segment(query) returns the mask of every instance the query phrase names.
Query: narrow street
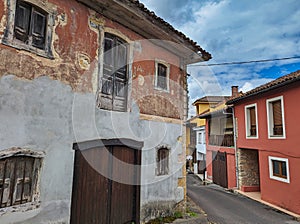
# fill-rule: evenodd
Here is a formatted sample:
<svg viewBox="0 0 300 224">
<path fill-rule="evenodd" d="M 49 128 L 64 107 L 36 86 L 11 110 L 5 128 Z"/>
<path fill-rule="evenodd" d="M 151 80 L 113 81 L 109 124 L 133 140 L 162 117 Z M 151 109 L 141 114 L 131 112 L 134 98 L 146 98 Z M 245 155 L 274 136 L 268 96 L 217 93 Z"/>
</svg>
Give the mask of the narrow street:
<svg viewBox="0 0 300 224">
<path fill-rule="evenodd" d="M 204 186 L 199 178 L 193 174 L 189 174 L 187 177 L 188 196 L 199 206 L 207 213 L 210 222 L 215 224 L 286 224 L 296 224 L 300 223 L 294 220 L 293 221 L 293 217 L 287 215 L 276 211 L 269 207 L 240 195 L 235 194 L 224 189 L 218 186 L 213 184 Z"/>
</svg>

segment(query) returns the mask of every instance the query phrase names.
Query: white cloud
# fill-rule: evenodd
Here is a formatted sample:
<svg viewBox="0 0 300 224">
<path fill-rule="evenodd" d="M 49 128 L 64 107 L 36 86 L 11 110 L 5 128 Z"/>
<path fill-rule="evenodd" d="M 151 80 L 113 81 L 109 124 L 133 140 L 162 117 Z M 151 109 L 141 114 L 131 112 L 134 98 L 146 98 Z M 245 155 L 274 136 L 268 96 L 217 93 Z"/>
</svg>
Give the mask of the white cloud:
<svg viewBox="0 0 300 224">
<path fill-rule="evenodd" d="M 207 63 L 214 63 L 255 60 L 288 57 L 300 54 L 300 7 L 299 0 L 288 0 L 284 1 L 264 0 L 241 1 L 233 0 L 188 0 L 184 1 L 180 0 L 141 0 L 146 6 L 155 11 L 157 15 L 162 17 L 177 29 L 181 31 L 196 41 L 206 50 L 212 54 L 213 58 Z M 287 74 L 300 68 L 300 60 L 289 60 L 285 61 L 277 61 L 265 63 L 259 63 L 239 65 L 221 66 L 215 66 L 206 68 L 189 66 L 189 72 L 192 76 L 189 81 L 190 98 L 190 102 L 204 95 L 230 95 L 232 85 L 238 85 L 244 91 L 249 90 L 280 76 Z"/>
</svg>

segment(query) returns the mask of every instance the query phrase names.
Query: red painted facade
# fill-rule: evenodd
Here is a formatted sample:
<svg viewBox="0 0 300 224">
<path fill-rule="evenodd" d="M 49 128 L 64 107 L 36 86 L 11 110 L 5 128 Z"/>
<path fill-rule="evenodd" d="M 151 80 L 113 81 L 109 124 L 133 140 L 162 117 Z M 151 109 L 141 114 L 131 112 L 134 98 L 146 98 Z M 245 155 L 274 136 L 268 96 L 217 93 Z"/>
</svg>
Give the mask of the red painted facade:
<svg viewBox="0 0 300 224">
<path fill-rule="evenodd" d="M 299 80 L 290 84 L 285 85 L 272 90 L 268 90 L 258 94 L 240 100 L 234 103 L 234 109 L 238 128 L 237 147 L 240 153 L 246 152 L 244 150 L 250 149 L 258 153 L 259 181 L 259 186 L 261 193 L 261 199 L 291 211 L 300 215 L 300 155 L 299 144 L 300 142 L 298 134 L 300 133 L 299 101 L 300 91 L 300 85 Z M 270 139 L 268 133 L 267 100 L 273 98 L 281 96 L 283 100 L 283 105 L 285 128 L 285 138 L 277 139 Z M 288 162 L 289 183 L 271 178 L 269 162 L 270 156 L 273 157 L 286 159 Z M 252 104 L 256 104 L 257 111 L 258 137 L 255 139 L 246 138 L 245 106 Z M 239 189 L 246 191 L 250 186 L 245 186 L 241 185 Z"/>
</svg>

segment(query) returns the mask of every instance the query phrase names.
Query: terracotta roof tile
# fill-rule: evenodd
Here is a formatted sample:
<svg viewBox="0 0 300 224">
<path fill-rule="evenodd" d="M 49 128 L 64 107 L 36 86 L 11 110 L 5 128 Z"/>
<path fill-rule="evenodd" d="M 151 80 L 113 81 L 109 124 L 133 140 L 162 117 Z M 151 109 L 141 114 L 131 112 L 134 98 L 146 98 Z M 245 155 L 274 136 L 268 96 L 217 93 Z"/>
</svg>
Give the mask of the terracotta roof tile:
<svg viewBox="0 0 300 224">
<path fill-rule="evenodd" d="M 271 90 L 297 81 L 300 81 L 300 70 L 297 71 L 276 79 L 272 81 L 260 86 L 253 89 L 237 97 L 229 99 L 226 104 L 233 104 L 243 99 Z"/>
</svg>

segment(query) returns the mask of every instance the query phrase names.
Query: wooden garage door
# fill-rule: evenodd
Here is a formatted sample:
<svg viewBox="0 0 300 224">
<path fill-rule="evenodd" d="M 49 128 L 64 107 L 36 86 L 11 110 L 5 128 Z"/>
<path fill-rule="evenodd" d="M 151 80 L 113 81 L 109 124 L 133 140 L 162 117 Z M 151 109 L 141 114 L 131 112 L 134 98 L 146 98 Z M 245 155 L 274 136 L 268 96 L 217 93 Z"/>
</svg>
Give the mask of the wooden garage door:
<svg viewBox="0 0 300 224">
<path fill-rule="evenodd" d="M 213 176 L 213 183 L 214 183 L 226 188 L 228 187 L 227 172 L 227 157 L 226 152 L 219 152 L 221 151 L 215 152 L 213 150 L 213 160 L 212 164 Z"/>
<path fill-rule="evenodd" d="M 126 139 L 113 139 L 113 140 L 91 141 L 93 142 L 75 144 L 75 160 L 72 198 L 71 213 L 71 224 L 110 224 L 139 223 L 140 199 L 140 167 L 142 143 Z"/>
</svg>

